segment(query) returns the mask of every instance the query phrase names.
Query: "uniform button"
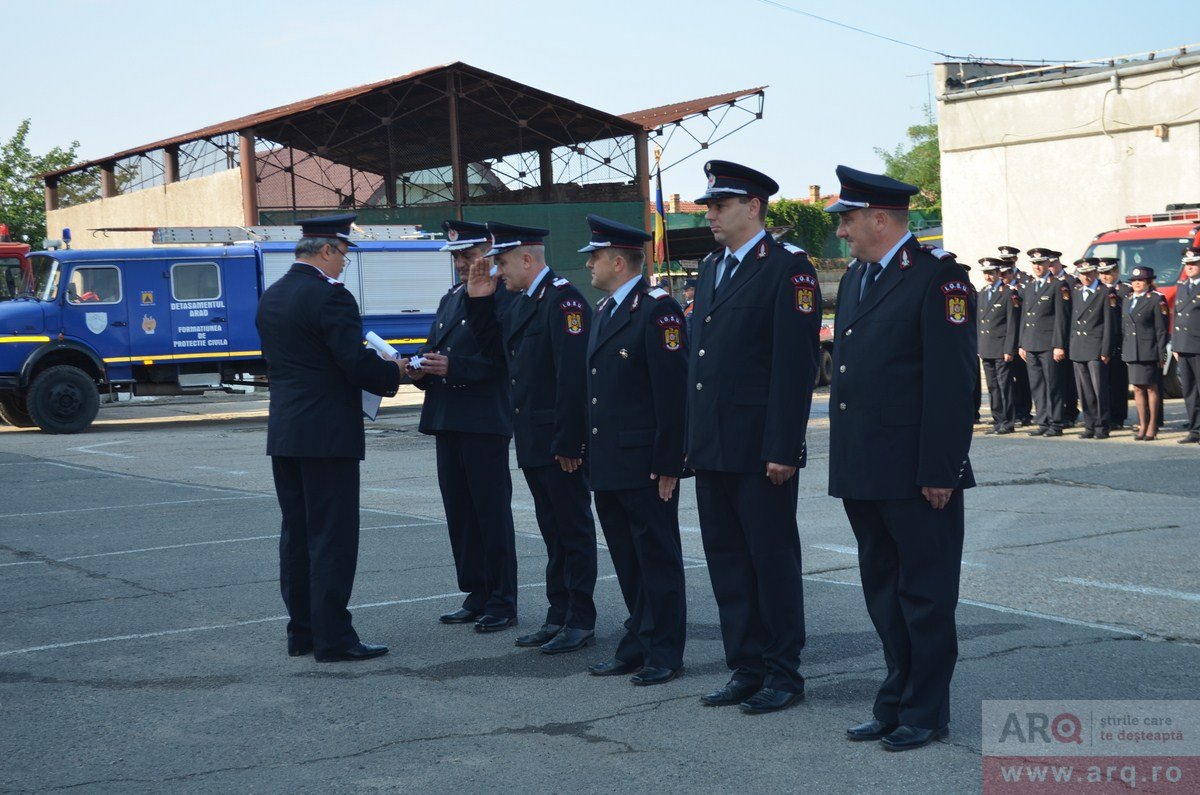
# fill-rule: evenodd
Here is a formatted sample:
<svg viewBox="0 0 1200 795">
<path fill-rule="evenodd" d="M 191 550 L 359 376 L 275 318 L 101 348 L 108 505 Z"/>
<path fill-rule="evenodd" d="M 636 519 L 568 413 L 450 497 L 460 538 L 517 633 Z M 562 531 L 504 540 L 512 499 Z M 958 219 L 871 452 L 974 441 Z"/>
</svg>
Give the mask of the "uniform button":
<svg viewBox="0 0 1200 795">
<path fill-rule="evenodd" d="M 597 400 L 596 398 L 592 398 L 591 402 L 594 406 L 595 405 L 597 404 Z"/>
<path fill-rule="evenodd" d="M 444 325 L 444 323 L 439 322 L 439 328 L 442 328 Z"/>
<path fill-rule="evenodd" d="M 446 354 L 451 352 L 451 348 L 452 347 L 448 346 L 445 349 Z"/>
<path fill-rule="evenodd" d="M 592 430 L 593 435 L 597 435 L 598 433 L 598 428 L 595 428 L 595 426 Z"/>
<path fill-rule="evenodd" d="M 699 383 L 696 384 L 696 389 L 697 391 L 701 391 L 702 389 L 702 383 L 697 382 Z"/>
<path fill-rule="evenodd" d="M 852 332 L 852 329 L 847 329 L 845 332 L 844 336 L 850 336 Z"/>
<path fill-rule="evenodd" d="M 839 368 L 839 372 L 843 373 L 847 370 L 846 369 L 845 365 L 841 365 Z"/>
<path fill-rule="evenodd" d="M 518 407 L 514 409 L 514 413 L 517 414 L 521 413 L 519 407 Z"/>
<path fill-rule="evenodd" d="M 847 405 L 843 402 L 839 404 L 839 409 L 841 410 L 845 410 Z"/>
<path fill-rule="evenodd" d="M 701 348 L 698 352 L 698 356 L 702 357 L 705 356 L 705 350 Z"/>
<path fill-rule="evenodd" d="M 462 319 L 461 321 L 460 319 L 460 325 L 464 325 L 468 322 L 467 321 L 466 319 Z"/>
<path fill-rule="evenodd" d="M 596 375 L 597 374 L 597 370 L 596 368 L 592 368 L 591 373 L 592 375 Z"/>
<path fill-rule="evenodd" d="M 514 357 L 516 356 L 516 352 L 514 348 L 510 353 L 511 356 Z"/>
<path fill-rule="evenodd" d="M 705 323 L 709 323 L 711 320 L 711 316 L 707 316 L 705 319 Z"/>
<path fill-rule="evenodd" d="M 515 386 L 517 382 L 516 383 L 516 379 L 512 379 L 511 381 L 511 385 Z"/>
</svg>

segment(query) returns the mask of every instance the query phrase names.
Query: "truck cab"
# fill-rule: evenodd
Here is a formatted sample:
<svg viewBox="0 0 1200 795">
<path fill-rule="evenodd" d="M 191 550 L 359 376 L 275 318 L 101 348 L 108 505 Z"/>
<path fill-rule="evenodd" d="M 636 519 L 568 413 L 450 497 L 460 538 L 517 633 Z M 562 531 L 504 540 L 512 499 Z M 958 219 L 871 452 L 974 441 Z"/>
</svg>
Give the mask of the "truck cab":
<svg viewBox="0 0 1200 795">
<path fill-rule="evenodd" d="M 1090 243 L 1083 256 L 1114 258 L 1118 260 L 1121 281 L 1128 282 L 1133 268 L 1147 266 L 1155 269 L 1157 289 L 1166 297 L 1173 315 L 1176 286 L 1182 275 L 1181 255 L 1184 250 L 1200 245 L 1200 203 L 1182 204 L 1168 204 L 1164 212 L 1125 216 L 1127 226 L 1100 233 Z M 1176 371 L 1176 363 L 1171 356 L 1168 372 L 1164 380 L 1164 392 L 1167 397 L 1181 397 L 1181 390 Z"/>
<path fill-rule="evenodd" d="M 11 242 L 0 242 L 0 301 L 10 300 L 18 295 L 27 288 L 29 277 L 29 268 L 27 258 L 30 248 L 28 244 Z"/>
<path fill-rule="evenodd" d="M 17 427 L 36 426 L 49 433 L 77 433 L 87 428 L 96 417 L 102 396 L 200 394 L 243 386 L 266 386 L 266 367 L 254 322 L 259 298 L 293 263 L 294 241 L 140 249 L 41 251 L 28 254 L 28 287 L 0 305 L 0 418 Z M 366 330 L 374 331 L 404 353 L 414 352 L 423 342 L 441 297 L 455 281 L 450 255 L 440 252 L 441 240 L 424 239 L 399 241 L 357 240 L 342 280 L 358 302 Z"/>
</svg>

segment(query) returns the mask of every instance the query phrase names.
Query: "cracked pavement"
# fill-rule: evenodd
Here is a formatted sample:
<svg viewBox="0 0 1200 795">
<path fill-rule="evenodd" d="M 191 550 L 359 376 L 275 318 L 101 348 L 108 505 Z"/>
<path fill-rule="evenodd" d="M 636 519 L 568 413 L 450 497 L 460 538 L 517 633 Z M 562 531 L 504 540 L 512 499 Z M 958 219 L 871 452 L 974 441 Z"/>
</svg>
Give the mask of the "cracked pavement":
<svg viewBox="0 0 1200 795">
<path fill-rule="evenodd" d="M 0 427 L 0 709 L 0 791 L 160 792 L 295 791 L 535 792 L 702 791 L 972 792 L 980 790 L 980 707 L 984 699 L 1179 699 L 1200 692 L 1200 589 L 1200 522 L 1195 499 L 1200 447 L 1135 443 L 1124 433 L 1105 441 L 976 436 L 971 456 L 981 487 L 969 492 L 951 736 L 929 748 L 901 755 L 842 739 L 843 728 L 867 718 L 884 663 L 857 586 L 854 540 L 838 503 L 824 495 L 828 433 L 821 395 L 810 426 L 810 467 L 800 473 L 799 517 L 806 575 L 806 701 L 780 714 L 750 717 L 730 708 L 704 708 L 697 697 L 728 679 L 699 533 L 683 533 L 690 618 L 684 676 L 664 686 L 637 689 L 621 678 L 589 678 L 583 669 L 611 654 L 625 615 L 606 550 L 600 551 L 598 644 L 582 652 L 551 657 L 513 647 L 514 631 L 485 635 L 436 623 L 436 615 L 459 604 L 433 466 L 433 443 L 415 431 L 416 412 L 396 401 L 369 430 L 362 496 L 362 543 L 354 598 L 356 626 L 365 641 L 389 644 L 391 655 L 361 664 L 323 665 L 285 655 L 283 611 L 275 580 L 278 518 L 264 446 L 265 426 L 260 397 L 106 406 L 92 432 L 66 438 Z M 514 487 L 522 629 L 541 624 L 544 552 L 520 477 Z M 681 526 L 698 527 L 691 483 L 682 487 Z M 1179 412 L 1178 401 L 1168 401 L 1168 430 Z"/>
</svg>

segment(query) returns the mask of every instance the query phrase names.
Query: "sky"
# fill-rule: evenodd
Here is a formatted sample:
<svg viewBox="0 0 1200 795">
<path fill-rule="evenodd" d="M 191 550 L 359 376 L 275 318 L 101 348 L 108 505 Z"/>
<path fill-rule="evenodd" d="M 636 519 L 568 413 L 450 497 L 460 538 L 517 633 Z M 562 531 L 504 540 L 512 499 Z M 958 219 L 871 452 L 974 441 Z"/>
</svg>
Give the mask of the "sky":
<svg viewBox="0 0 1200 795">
<path fill-rule="evenodd" d="M 834 4 L 797 0 L 739 0 L 648 3 L 620 0 L 592 4 L 530 0 L 501 3 L 472 0 L 318 2 L 245 0 L 236 4 L 0 0 L 0 18 L 7 35 L 0 138 L 6 141 L 24 117 L 33 120 L 29 144 L 37 152 L 78 141 L 81 160 L 96 158 L 275 106 L 457 60 L 602 110 L 616 114 L 766 84 L 765 117 L 710 148 L 708 157 L 742 162 L 776 178 L 785 197 L 807 197 L 809 184 L 836 193 L 835 167 L 842 163 L 873 172 L 883 170 L 875 149 L 905 144 L 907 127 L 923 122 L 932 92 L 932 64 L 949 56 L 1064 61 L 1138 53 L 1200 41 L 1200 32 L 1183 31 L 1179 5 L 1083 0 L 1015 0 L 987 5 L 956 2 L 899 3 L 871 0 Z M 703 155 L 664 173 L 664 193 L 693 198 L 704 192 Z M 664 156 L 668 162 L 691 152 L 678 136 Z M 824 16 L 840 25 L 797 12 Z"/>
</svg>

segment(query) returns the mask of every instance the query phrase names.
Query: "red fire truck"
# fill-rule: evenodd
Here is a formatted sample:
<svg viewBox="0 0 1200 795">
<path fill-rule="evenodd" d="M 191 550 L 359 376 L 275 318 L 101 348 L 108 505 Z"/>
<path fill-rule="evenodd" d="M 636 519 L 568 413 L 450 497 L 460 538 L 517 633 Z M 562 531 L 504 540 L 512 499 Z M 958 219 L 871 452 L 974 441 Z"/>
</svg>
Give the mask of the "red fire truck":
<svg viewBox="0 0 1200 795">
<path fill-rule="evenodd" d="M 1200 246 L 1200 203 L 1168 204 L 1164 212 L 1125 216 L 1127 226 L 1097 234 L 1083 256 L 1116 258 L 1119 263 L 1120 280 L 1127 282 L 1133 269 L 1139 266 L 1147 266 L 1155 270 L 1157 289 L 1165 295 L 1173 309 L 1176 285 L 1181 275 L 1181 254 L 1186 248 Z M 1164 382 L 1164 392 L 1167 397 L 1181 397 L 1181 391 L 1172 357 L 1168 374 Z"/>
</svg>

